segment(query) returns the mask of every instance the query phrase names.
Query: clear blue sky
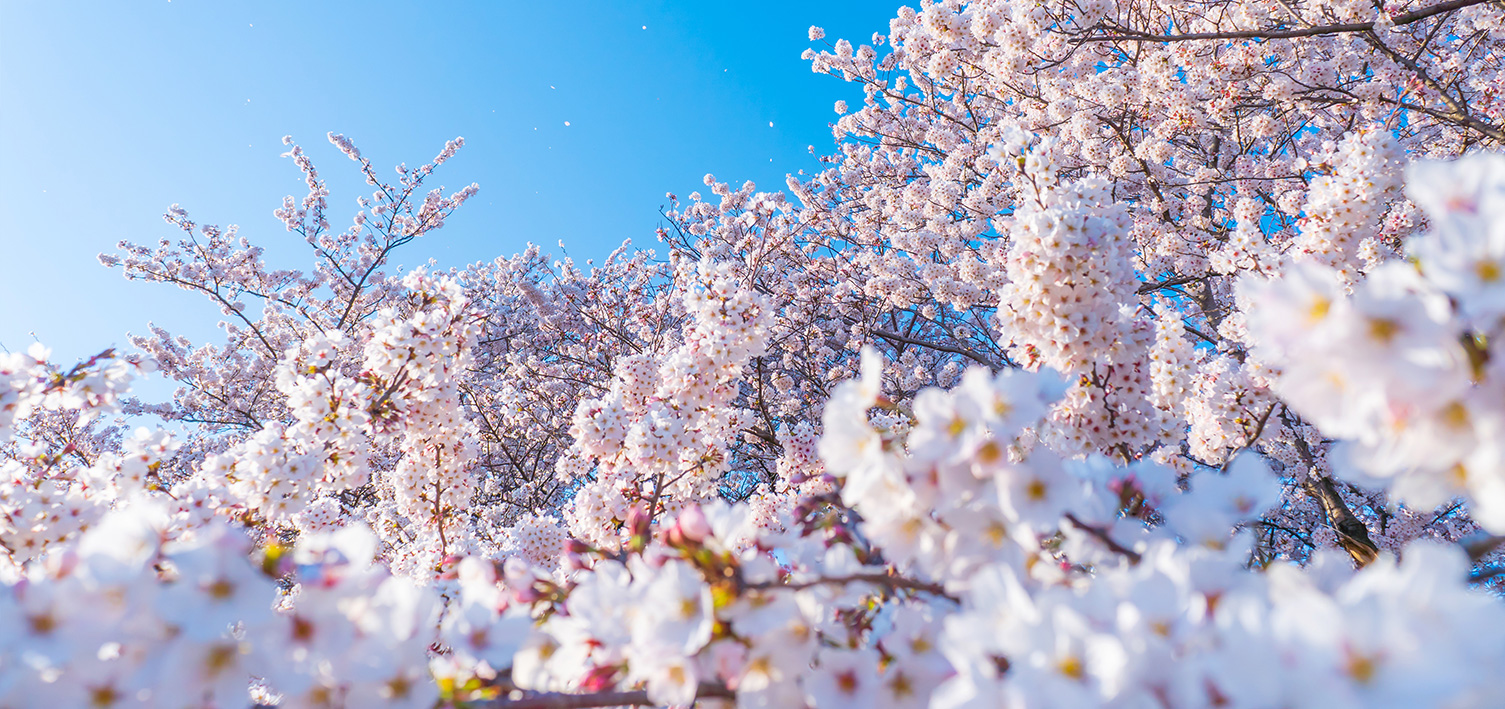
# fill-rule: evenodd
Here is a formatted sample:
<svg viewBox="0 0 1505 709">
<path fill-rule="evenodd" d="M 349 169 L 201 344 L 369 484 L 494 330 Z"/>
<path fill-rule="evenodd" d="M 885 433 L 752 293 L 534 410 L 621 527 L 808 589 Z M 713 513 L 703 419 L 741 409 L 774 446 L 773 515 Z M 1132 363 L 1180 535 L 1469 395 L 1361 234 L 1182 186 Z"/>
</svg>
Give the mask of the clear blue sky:
<svg viewBox="0 0 1505 709">
<path fill-rule="evenodd" d="M 651 247 L 665 191 L 689 194 L 707 171 L 735 184 L 750 179 L 769 190 L 782 189 L 784 174 L 817 166 L 806 147 L 830 153 L 834 100 L 861 98 L 855 86 L 814 74 L 800 58 L 812 23 L 861 44 L 886 28 L 899 0 L 855 2 L 305 2 L 0 0 L 0 343 L 16 352 L 38 337 L 63 361 L 127 343 L 124 332 L 143 333 L 149 320 L 199 341 L 214 337 L 219 312 L 191 294 L 160 285 L 129 282 L 95 260 L 122 238 L 148 244 L 176 234 L 159 216 L 178 202 L 200 223 L 238 224 L 278 268 L 312 265 L 302 243 L 271 216 L 285 194 L 303 195 L 298 170 L 282 154 L 281 136 L 291 134 L 305 146 L 333 188 L 331 215 L 337 228 L 346 224 L 364 185 L 324 136 L 330 131 L 347 134 L 380 169 L 425 163 L 454 136 L 465 136 L 466 148 L 432 178 L 452 189 L 477 181 L 482 191 L 438 233 L 405 248 L 398 261 L 411 267 L 432 258 L 445 268 L 515 253 L 532 241 L 557 254 L 560 239 L 577 259 L 603 256 L 624 238 Z"/>
</svg>

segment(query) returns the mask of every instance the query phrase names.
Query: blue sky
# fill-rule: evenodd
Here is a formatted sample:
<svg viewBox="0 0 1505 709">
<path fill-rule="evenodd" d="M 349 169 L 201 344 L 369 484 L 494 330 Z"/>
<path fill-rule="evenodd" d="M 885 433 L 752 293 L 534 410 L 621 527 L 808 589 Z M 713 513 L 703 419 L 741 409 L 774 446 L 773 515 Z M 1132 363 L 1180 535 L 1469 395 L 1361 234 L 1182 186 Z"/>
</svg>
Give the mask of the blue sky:
<svg viewBox="0 0 1505 709">
<path fill-rule="evenodd" d="M 886 28 L 900 2 L 418 2 L 0 1 L 0 345 L 23 350 L 35 335 L 65 361 L 126 343 L 125 332 L 145 332 L 148 320 L 200 341 L 214 337 L 218 311 L 191 294 L 160 285 L 129 282 L 95 260 L 122 238 L 145 244 L 176 236 L 159 215 L 178 202 L 200 223 L 237 224 L 276 267 L 305 268 L 312 264 L 301 242 L 271 215 L 285 194 L 303 195 L 299 172 L 282 154 L 281 136 L 291 134 L 303 144 L 332 186 L 332 222 L 346 225 L 363 187 L 350 162 L 323 138 L 328 131 L 345 133 L 382 169 L 425 163 L 456 135 L 468 145 L 431 179 L 452 189 L 477 181 L 482 191 L 438 232 L 405 248 L 398 260 L 409 267 L 434 258 L 442 269 L 518 252 L 532 241 L 557 254 L 560 239 L 577 259 L 602 257 L 624 239 L 651 247 L 665 191 L 688 195 L 708 172 L 735 184 L 751 179 L 764 189 L 782 189 L 785 173 L 817 168 L 807 149 L 830 153 L 834 101 L 861 99 L 855 86 L 813 73 L 801 58 L 812 23 L 861 44 Z"/>
</svg>

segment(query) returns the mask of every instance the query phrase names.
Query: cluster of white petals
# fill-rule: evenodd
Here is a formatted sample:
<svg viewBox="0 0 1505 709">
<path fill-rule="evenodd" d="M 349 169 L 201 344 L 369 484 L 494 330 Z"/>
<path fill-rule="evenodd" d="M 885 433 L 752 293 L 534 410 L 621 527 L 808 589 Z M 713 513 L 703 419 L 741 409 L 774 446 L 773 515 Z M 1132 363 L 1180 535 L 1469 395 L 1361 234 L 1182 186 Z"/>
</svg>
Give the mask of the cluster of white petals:
<svg viewBox="0 0 1505 709">
<path fill-rule="evenodd" d="M 578 469 L 593 469 L 596 476 L 578 491 L 565 512 L 571 534 L 590 543 L 614 546 L 632 505 L 647 504 L 653 515 L 667 506 L 714 498 L 717 481 L 728 471 L 732 458 L 728 445 L 749 415 L 734 405 L 748 360 L 762 354 L 771 316 L 765 299 L 744 285 L 729 266 L 706 259 L 696 263 L 682 262 L 678 277 L 691 284 L 684 292 L 684 340 L 678 347 L 658 357 L 630 356 L 619 360 L 608 391 L 600 398 L 581 399 L 575 411 L 571 432 L 577 443 L 560 463 L 562 475 Z"/>
<path fill-rule="evenodd" d="M 153 324 L 128 358 L 109 351 L 65 369 L 42 346 L 0 356 L 0 707 L 596 707 L 633 705 L 783 707 L 1495 707 L 1505 686 L 1505 190 L 1505 9 L 1485 0 L 1356 2 L 1042 0 L 923 0 L 862 45 L 809 28 L 811 68 L 861 87 L 862 99 L 836 102 L 838 152 L 773 193 L 704 176 L 705 194 L 666 195 L 661 253 L 626 243 L 600 262 L 550 258 L 539 247 L 458 270 L 391 272 L 395 251 L 437 230 L 478 188 L 446 194 L 425 182 L 464 142 L 386 179 L 345 135 L 327 136 L 372 188 L 347 229 L 329 226 L 330 190 L 300 145 L 284 140 L 308 190 L 273 213 L 314 252 L 312 271 L 275 270 L 237 229 L 198 224 L 175 204 L 165 217 L 181 236 L 100 258 L 132 279 L 171 284 L 209 298 L 223 314 L 223 342 L 197 344 Z M 130 379 L 154 371 L 180 387 L 167 403 L 131 398 Z"/>
<path fill-rule="evenodd" d="M 1281 398 L 1331 436 L 1350 441 L 1339 472 L 1357 481 L 1389 488 L 1399 501 L 1425 512 L 1460 497 L 1468 500 L 1471 517 L 1490 533 L 1505 534 L 1505 388 L 1505 365 L 1492 349 L 1505 330 L 1505 317 L 1491 302 L 1505 287 L 1505 247 L 1505 156 L 1477 155 L 1451 163 L 1416 163 L 1411 170 L 1410 197 L 1426 211 L 1433 228 L 1405 245 L 1414 261 L 1391 261 L 1371 271 L 1364 282 L 1345 290 L 1338 270 L 1296 263 L 1279 279 L 1245 281 L 1240 297 L 1255 315 L 1249 319 L 1256 352 L 1279 371 L 1272 384 Z"/>
</svg>

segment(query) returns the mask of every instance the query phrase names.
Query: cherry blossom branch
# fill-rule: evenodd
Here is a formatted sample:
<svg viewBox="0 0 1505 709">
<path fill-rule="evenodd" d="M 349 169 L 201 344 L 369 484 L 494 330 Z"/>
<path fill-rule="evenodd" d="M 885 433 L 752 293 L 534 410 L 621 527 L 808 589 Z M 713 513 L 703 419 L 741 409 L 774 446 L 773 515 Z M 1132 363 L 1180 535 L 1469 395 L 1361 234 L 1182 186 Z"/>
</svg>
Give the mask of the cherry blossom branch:
<svg viewBox="0 0 1505 709">
<path fill-rule="evenodd" d="M 925 592 L 954 601 L 959 600 L 949 594 L 941 584 L 921 581 L 900 576 L 894 576 L 882 573 L 859 573 L 842 576 L 822 577 L 799 582 L 761 582 L 744 584 L 743 588 L 749 590 L 801 590 L 823 585 L 842 585 L 850 583 L 867 583 L 893 589 L 904 589 Z"/>
<path fill-rule="evenodd" d="M 1227 474 L 1229 467 L 1237 453 L 1241 451 L 1251 449 L 1262 435 L 1272 414 L 1277 407 L 1282 406 L 1282 402 L 1278 401 L 1271 403 L 1260 417 L 1253 432 L 1248 432 L 1247 423 L 1244 424 L 1246 438 L 1244 444 L 1237 449 L 1234 454 L 1230 454 L 1227 461 L 1222 467 L 1223 474 Z"/>
<path fill-rule="evenodd" d="M 1083 522 L 1073 513 L 1067 513 L 1064 518 L 1102 543 L 1110 550 L 1125 557 L 1133 564 L 1137 564 L 1141 561 L 1142 557 L 1139 553 L 1124 546 L 1112 538 L 1105 529 Z"/>
<path fill-rule="evenodd" d="M 1208 274 L 1175 276 L 1162 281 L 1142 284 L 1138 289 L 1137 293 L 1141 295 L 1147 294 L 1157 290 L 1186 284 L 1202 280 L 1208 276 Z"/>
<path fill-rule="evenodd" d="M 1281 405 L 1281 402 L 1277 401 L 1270 404 L 1270 405 L 1261 416 L 1252 434 L 1248 436 L 1245 447 L 1249 447 L 1256 443 L 1267 426 L 1269 420 L 1276 407 Z"/>
<path fill-rule="evenodd" d="M 1505 565 L 1501 565 L 1485 569 L 1482 569 L 1470 575 L 1468 579 L 1469 583 L 1480 583 L 1498 576 L 1505 575 Z"/>
<path fill-rule="evenodd" d="M 636 706 L 655 706 L 655 702 L 651 701 L 646 690 L 603 692 L 585 694 L 574 694 L 559 692 L 542 693 L 515 699 L 499 699 L 488 702 L 468 702 L 478 709 L 585 709 L 595 707 Z M 719 683 L 701 682 L 697 688 L 696 699 L 734 699 L 737 694 Z"/>
<path fill-rule="evenodd" d="M 1367 32 L 1364 38 L 1374 48 L 1408 69 L 1425 85 L 1434 91 L 1449 110 L 1446 116 L 1480 132 L 1498 141 L 1505 141 L 1505 131 L 1470 114 L 1461 101 L 1451 95 L 1421 66 L 1410 58 L 1396 51 L 1386 44 L 1373 32 Z"/>
<path fill-rule="evenodd" d="M 1340 543 L 1360 568 L 1377 558 L 1378 548 L 1370 539 L 1367 528 L 1352 512 L 1342 499 L 1333 483 L 1331 478 L 1315 475 L 1301 486 L 1307 493 L 1319 502 L 1338 537 Z"/>
<path fill-rule="evenodd" d="M 1338 492 L 1331 479 L 1312 472 L 1310 478 L 1300 486 L 1306 493 L 1318 502 L 1330 527 L 1336 532 L 1340 543 L 1360 568 L 1377 558 L 1378 548 L 1370 539 L 1367 528 L 1352 512 Z M 1299 454 L 1309 470 L 1313 470 L 1316 464 L 1315 457 L 1306 442 L 1299 434 L 1293 439 Z M 1288 415 L 1289 409 L 1281 411 L 1281 419 L 1294 431 L 1295 425 Z"/>
<path fill-rule="evenodd" d="M 1309 548 L 1315 548 L 1315 544 L 1305 537 L 1301 536 L 1301 532 L 1282 525 L 1262 519 L 1254 522 L 1268 528 L 1284 532 L 1297 541 L 1305 545 Z"/>
<path fill-rule="evenodd" d="M 1173 35 L 1157 35 L 1114 26 L 1102 27 L 1119 34 L 1071 37 L 1068 41 L 1072 43 L 1123 41 L 1177 42 L 1184 41 L 1228 39 L 1281 39 L 1373 31 L 1377 23 L 1371 22 L 1351 23 L 1316 26 L 1298 29 L 1280 29 L 1246 30 L 1215 32 L 1189 33 Z M 1451 0 L 1424 9 L 1392 16 L 1392 24 L 1397 27 L 1413 23 L 1429 17 L 1476 5 L 1489 3 L 1493 0 Z"/>
<path fill-rule="evenodd" d="M 1478 537 L 1463 540 L 1462 544 L 1471 561 L 1477 562 L 1505 544 L 1505 535 L 1483 535 Z"/>
<path fill-rule="evenodd" d="M 1459 501 L 1442 511 L 1435 514 L 1432 520 L 1422 527 L 1423 530 L 1429 529 L 1436 525 L 1441 521 L 1462 507 L 1464 503 Z"/>
<path fill-rule="evenodd" d="M 434 483 L 434 512 L 437 523 L 437 528 L 440 544 L 440 555 L 442 559 L 447 552 L 448 546 L 445 531 L 445 518 L 443 513 L 441 480 L 436 476 Z M 440 471 L 440 449 L 444 446 L 441 444 L 435 451 L 435 469 Z"/>
<path fill-rule="evenodd" d="M 198 291 L 207 295 L 222 307 L 222 311 L 238 318 L 261 343 L 273 360 L 279 355 L 278 349 L 271 344 L 263 333 L 260 327 L 243 312 L 244 308 L 239 308 L 220 291 L 221 284 L 216 282 L 212 289 L 203 284 L 174 276 L 165 272 L 159 273 L 144 268 L 140 269 L 149 276 L 158 278 L 161 282 L 174 284 L 185 290 Z"/>
<path fill-rule="evenodd" d="M 893 342 L 897 342 L 954 354 L 966 357 L 993 369 L 999 368 L 998 364 L 972 351 L 957 347 L 916 339 L 891 331 L 876 328 L 869 331 L 873 334 Z"/>
</svg>

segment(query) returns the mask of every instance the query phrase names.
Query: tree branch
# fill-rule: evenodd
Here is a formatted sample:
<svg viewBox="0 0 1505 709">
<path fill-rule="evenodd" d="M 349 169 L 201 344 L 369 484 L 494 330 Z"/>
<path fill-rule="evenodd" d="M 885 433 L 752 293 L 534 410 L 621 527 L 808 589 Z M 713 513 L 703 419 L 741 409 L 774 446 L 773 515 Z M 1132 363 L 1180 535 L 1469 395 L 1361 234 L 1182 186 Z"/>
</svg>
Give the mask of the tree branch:
<svg viewBox="0 0 1505 709">
<path fill-rule="evenodd" d="M 800 582 L 784 582 L 776 581 L 744 584 L 743 588 L 750 590 L 799 590 L 822 585 L 843 585 L 849 583 L 867 583 L 887 588 L 915 590 L 943 597 L 953 601 L 958 600 L 947 593 L 943 585 L 882 573 L 859 573 L 843 576 L 818 578 Z"/>
<path fill-rule="evenodd" d="M 1074 513 L 1067 513 L 1064 518 L 1075 526 L 1081 529 L 1105 545 L 1108 549 L 1125 557 L 1133 564 L 1138 564 L 1142 558 L 1140 554 L 1122 545 L 1111 537 L 1107 530 L 1081 521 Z"/>
<path fill-rule="evenodd" d="M 1199 274 L 1197 275 L 1191 275 L 1175 276 L 1162 281 L 1147 283 L 1142 284 L 1136 292 L 1141 295 L 1147 294 L 1163 288 L 1167 288 L 1194 282 L 1207 278 L 1209 274 Z"/>
<path fill-rule="evenodd" d="M 868 331 L 873 334 L 893 342 L 904 343 L 919 347 L 955 354 L 969 358 L 992 369 L 1000 369 L 998 363 L 993 362 L 983 356 L 966 349 L 922 340 L 913 338 L 891 331 L 874 328 Z"/>
<path fill-rule="evenodd" d="M 596 707 L 635 706 L 655 706 L 655 702 L 651 701 L 646 690 L 576 694 L 556 692 L 541 693 L 516 699 L 498 699 L 487 702 L 469 702 L 468 705 L 481 709 L 584 709 Z M 735 699 L 735 692 L 718 683 L 701 682 L 698 687 L 695 699 Z"/>
<path fill-rule="evenodd" d="M 1331 479 L 1326 476 L 1314 476 L 1303 484 L 1303 489 L 1319 503 L 1332 527 L 1337 533 L 1339 542 L 1360 568 L 1377 558 L 1378 548 L 1371 540 L 1365 525 L 1355 516 L 1342 499 Z"/>
<path fill-rule="evenodd" d="M 1281 39 L 1372 31 L 1375 27 L 1375 22 L 1366 22 L 1315 26 L 1297 29 L 1272 29 L 1193 33 L 1173 35 L 1156 35 L 1118 27 L 1103 28 L 1119 34 L 1073 37 L 1068 40 L 1073 43 L 1121 41 L 1179 42 L 1183 41 L 1229 39 Z M 1427 8 L 1392 16 L 1392 24 L 1397 27 L 1413 23 L 1433 16 L 1476 5 L 1485 4 L 1493 0 L 1450 0 Z"/>
</svg>

